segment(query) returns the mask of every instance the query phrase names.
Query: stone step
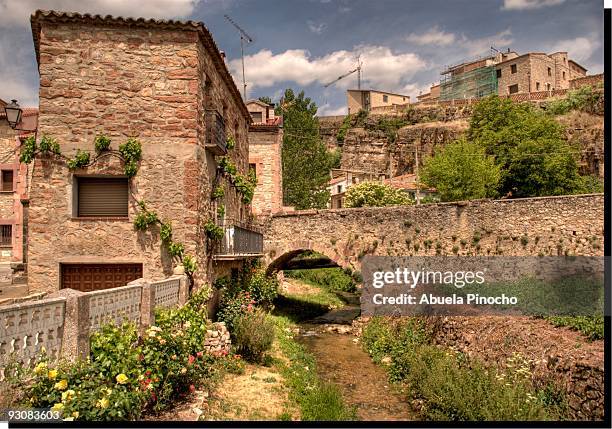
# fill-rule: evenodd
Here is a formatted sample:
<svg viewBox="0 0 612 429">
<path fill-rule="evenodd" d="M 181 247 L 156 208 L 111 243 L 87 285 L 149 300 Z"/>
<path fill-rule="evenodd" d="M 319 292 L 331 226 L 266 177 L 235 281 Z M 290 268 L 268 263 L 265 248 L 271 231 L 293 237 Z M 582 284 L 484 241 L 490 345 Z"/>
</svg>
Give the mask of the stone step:
<svg viewBox="0 0 612 429">
<path fill-rule="evenodd" d="M 0 299 L 13 298 L 17 298 L 27 296 L 28 292 L 28 285 L 26 284 L 10 285 L 12 284 L 0 284 Z"/>
</svg>

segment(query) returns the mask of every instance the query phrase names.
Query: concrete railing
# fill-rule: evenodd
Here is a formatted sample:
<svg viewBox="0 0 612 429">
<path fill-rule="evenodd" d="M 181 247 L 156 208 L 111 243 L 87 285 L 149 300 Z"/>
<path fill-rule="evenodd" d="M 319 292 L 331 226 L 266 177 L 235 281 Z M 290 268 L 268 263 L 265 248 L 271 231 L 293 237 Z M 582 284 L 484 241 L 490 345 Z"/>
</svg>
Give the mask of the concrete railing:
<svg viewBox="0 0 612 429">
<path fill-rule="evenodd" d="M 106 323 L 122 324 L 126 322 L 133 322 L 143 331 L 155 322 L 155 307 L 183 306 L 188 300 L 188 280 L 186 276 L 174 276 L 160 281 L 152 282 L 142 279 L 138 279 L 123 287 L 90 292 L 82 292 L 71 289 L 63 289 L 54 293 L 48 298 L 30 302 L 0 307 L 0 379 L 4 378 L 4 370 L 11 361 L 28 366 L 44 349 L 51 358 L 61 357 L 72 360 L 89 355 L 89 335 Z"/>
</svg>

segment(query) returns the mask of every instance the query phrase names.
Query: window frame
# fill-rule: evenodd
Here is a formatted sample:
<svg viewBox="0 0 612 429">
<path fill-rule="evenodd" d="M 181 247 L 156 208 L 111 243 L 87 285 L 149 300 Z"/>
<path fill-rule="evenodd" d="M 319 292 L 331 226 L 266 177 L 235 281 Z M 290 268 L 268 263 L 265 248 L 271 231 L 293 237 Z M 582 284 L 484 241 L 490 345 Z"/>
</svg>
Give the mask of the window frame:
<svg viewBox="0 0 612 429">
<path fill-rule="evenodd" d="M 130 182 L 129 177 L 122 175 L 74 175 L 72 181 L 72 205 L 71 209 L 72 213 L 72 219 L 81 220 L 114 220 L 125 221 L 129 220 L 130 192 L 129 194 Z M 89 179 L 124 180 L 127 187 L 127 192 L 125 204 L 126 206 L 126 215 L 82 215 L 80 208 L 80 194 L 82 190 L 79 182 Z"/>
<path fill-rule="evenodd" d="M 5 193 L 10 193 L 15 192 L 15 169 L 13 168 L 2 168 L 0 171 L 0 192 Z M 10 181 L 11 185 L 11 189 L 9 190 L 5 190 L 4 188 L 5 182 L 4 177 L 6 172 L 7 173 L 10 172 L 11 174 L 11 179 Z"/>
<path fill-rule="evenodd" d="M 518 84 L 508 85 L 508 91 L 509 95 L 515 94 L 519 92 L 519 86 Z M 516 91 L 512 92 L 512 88 L 515 87 L 516 87 Z"/>
<path fill-rule="evenodd" d="M 517 72 L 517 64 L 513 64 L 509 66 L 511 67 L 510 68 L 511 74 L 516 74 Z"/>
<path fill-rule="evenodd" d="M 12 248 L 13 244 L 13 225 L 11 224 L 1 224 L 0 227 L 0 248 L 6 249 L 7 248 Z M 5 242 L 5 229 L 9 230 L 8 238 L 9 237 L 8 243 Z"/>
</svg>

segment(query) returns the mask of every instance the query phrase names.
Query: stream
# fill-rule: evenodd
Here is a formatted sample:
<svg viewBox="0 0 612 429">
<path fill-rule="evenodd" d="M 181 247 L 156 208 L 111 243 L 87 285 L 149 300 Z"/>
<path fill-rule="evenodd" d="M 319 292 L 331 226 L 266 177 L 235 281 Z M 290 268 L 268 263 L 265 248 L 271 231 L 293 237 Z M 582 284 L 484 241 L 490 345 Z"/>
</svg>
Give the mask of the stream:
<svg viewBox="0 0 612 429">
<path fill-rule="evenodd" d="M 360 315 L 359 296 L 351 294 L 343 294 L 342 298 L 348 304 L 301 324 L 299 334 L 296 338 L 316 357 L 318 374 L 322 380 L 332 383 L 339 387 L 345 402 L 348 406 L 355 406 L 359 420 L 368 421 L 400 421 L 411 420 L 410 406 L 406 398 L 393 386 L 389 383 L 385 370 L 373 363 L 369 355 L 363 350 L 359 339 L 351 333 L 351 321 Z"/>
</svg>

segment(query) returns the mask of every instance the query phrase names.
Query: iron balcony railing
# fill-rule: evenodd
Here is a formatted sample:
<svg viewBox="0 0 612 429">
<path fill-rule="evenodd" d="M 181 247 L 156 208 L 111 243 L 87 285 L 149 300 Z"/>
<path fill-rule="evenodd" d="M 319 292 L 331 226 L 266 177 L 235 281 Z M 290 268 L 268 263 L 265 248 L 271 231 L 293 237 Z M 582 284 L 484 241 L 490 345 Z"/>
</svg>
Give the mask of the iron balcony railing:
<svg viewBox="0 0 612 429">
<path fill-rule="evenodd" d="M 225 124 L 223 117 L 217 110 L 206 110 L 206 148 L 216 155 L 223 155 L 227 153 L 227 146 Z"/>
<path fill-rule="evenodd" d="M 263 255 L 263 234 L 259 231 L 252 227 L 236 221 L 226 221 L 224 225 L 220 225 L 224 230 L 224 235 L 218 244 L 215 254 L 215 259 L 234 259 L 255 256 L 259 256 Z"/>
</svg>

